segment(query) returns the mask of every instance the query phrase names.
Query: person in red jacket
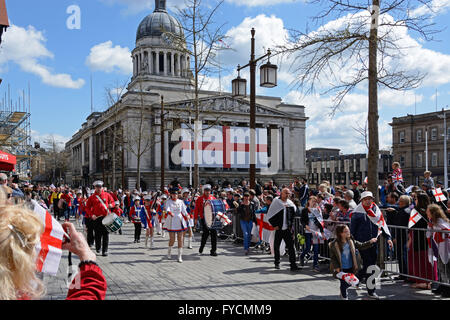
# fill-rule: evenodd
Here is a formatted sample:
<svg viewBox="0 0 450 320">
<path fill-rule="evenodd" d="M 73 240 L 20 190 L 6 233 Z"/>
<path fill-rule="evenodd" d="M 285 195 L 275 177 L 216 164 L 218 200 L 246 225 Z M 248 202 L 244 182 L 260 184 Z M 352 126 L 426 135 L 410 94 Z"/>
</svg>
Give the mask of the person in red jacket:
<svg viewBox="0 0 450 320">
<path fill-rule="evenodd" d="M 110 194 L 102 190 L 103 186 L 103 181 L 95 181 L 94 184 L 95 191 L 89 198 L 86 205 L 86 209 L 90 214 L 93 221 L 95 236 L 95 241 L 96 251 L 99 255 L 101 250 L 103 256 L 108 256 L 109 233 L 105 227 L 102 222 L 105 217 L 109 214 L 111 209 L 115 206 L 114 200 Z"/>
<path fill-rule="evenodd" d="M 123 220 L 122 215 L 123 215 L 123 211 L 120 207 L 120 201 L 116 200 L 118 201 L 115 201 L 115 206 L 112 210 L 113 214 L 114 213 Z M 122 234 L 122 229 L 121 227 L 118 231 L 121 236 Z"/>
<path fill-rule="evenodd" d="M 43 230 L 43 226 L 40 217 L 24 205 L 7 205 L 0 208 L 2 219 L 0 226 L 0 268 L 7 272 L 0 272 L 0 300 L 35 300 L 40 298 L 46 293 L 45 284 L 36 274 L 36 246 L 40 241 Z M 70 236 L 70 242 L 62 243 L 62 249 L 70 251 L 80 259 L 79 272 L 70 286 L 66 300 L 104 300 L 106 295 L 107 283 L 101 269 L 96 262 L 96 256 L 90 249 L 83 235 L 77 231 L 74 225 L 70 223 L 63 223 L 63 227 Z M 0 202 L 5 201 L 6 196 L 0 191 Z"/>
<path fill-rule="evenodd" d="M 216 200 L 216 198 L 211 195 L 211 186 L 206 184 L 203 188 L 203 195 L 199 197 L 196 201 L 194 211 L 195 226 L 199 220 L 203 231 L 200 248 L 199 250 L 199 254 L 202 254 L 208 238 L 211 233 L 211 249 L 210 256 L 217 256 L 217 230 L 209 229 L 206 224 L 204 217 L 204 203 L 209 200 Z"/>
</svg>

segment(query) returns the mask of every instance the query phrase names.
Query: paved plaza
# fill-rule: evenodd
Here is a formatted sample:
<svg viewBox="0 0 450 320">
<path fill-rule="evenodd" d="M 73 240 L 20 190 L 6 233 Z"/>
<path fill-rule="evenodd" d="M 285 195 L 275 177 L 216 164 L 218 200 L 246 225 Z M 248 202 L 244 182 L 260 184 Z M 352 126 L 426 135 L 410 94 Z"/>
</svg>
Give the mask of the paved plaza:
<svg viewBox="0 0 450 320">
<path fill-rule="evenodd" d="M 288 257 L 283 257 L 280 270 L 274 269 L 273 257 L 255 250 L 247 257 L 241 245 L 235 245 L 232 241 L 218 240 L 218 257 L 209 256 L 210 238 L 202 256 L 198 254 L 200 234 L 195 233 L 194 249 L 184 249 L 183 263 L 177 263 L 177 248 L 172 249 L 172 260 L 167 259 L 168 234 L 165 238 L 155 234 L 155 245 L 153 249 L 145 248 L 145 230 L 141 238 L 141 243 L 133 244 L 134 226 L 129 222 L 123 226 L 123 235 L 115 234 L 110 235 L 109 257 L 97 256 L 97 263 L 102 267 L 108 286 L 106 300 L 222 300 L 226 299 L 237 300 L 302 300 L 306 299 L 317 300 L 339 300 L 339 281 L 332 278 L 327 264 L 321 265 L 322 273 L 313 272 L 311 262 L 304 267 L 302 271 L 295 273 L 290 272 Z M 427 290 L 414 290 L 404 283 L 387 279 L 382 281 L 381 288 L 377 292 L 381 299 L 441 300 L 441 296 L 436 296 Z M 55 277 L 45 276 L 48 289 L 46 300 L 63 300 L 67 293 L 67 252 L 62 259 L 58 275 Z M 365 300 L 367 296 L 366 290 L 349 289 L 349 299 Z M 74 257 L 72 265 L 77 266 L 79 261 Z"/>
</svg>

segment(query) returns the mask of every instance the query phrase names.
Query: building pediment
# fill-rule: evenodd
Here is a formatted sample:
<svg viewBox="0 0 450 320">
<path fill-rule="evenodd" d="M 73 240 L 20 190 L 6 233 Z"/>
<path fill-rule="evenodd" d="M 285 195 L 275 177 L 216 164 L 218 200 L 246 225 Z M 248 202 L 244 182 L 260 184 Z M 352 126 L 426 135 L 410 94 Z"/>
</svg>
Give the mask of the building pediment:
<svg viewBox="0 0 450 320">
<path fill-rule="evenodd" d="M 222 113 L 249 114 L 250 112 L 250 102 L 241 98 L 234 98 L 228 95 L 224 95 L 222 96 L 216 96 L 199 99 L 200 106 L 199 107 L 201 113 Z M 256 112 L 257 116 L 267 116 L 286 117 L 291 115 L 284 112 L 256 103 Z M 195 108 L 194 107 L 194 100 L 187 100 L 183 101 L 178 101 L 164 105 L 168 108 L 180 109 L 193 112 Z"/>
</svg>

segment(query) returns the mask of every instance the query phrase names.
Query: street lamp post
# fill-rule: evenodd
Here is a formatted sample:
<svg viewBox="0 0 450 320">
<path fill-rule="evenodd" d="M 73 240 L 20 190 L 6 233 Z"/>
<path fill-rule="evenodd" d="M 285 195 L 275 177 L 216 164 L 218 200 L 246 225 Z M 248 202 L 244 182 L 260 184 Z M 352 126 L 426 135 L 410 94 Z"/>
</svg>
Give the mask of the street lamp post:
<svg viewBox="0 0 450 320">
<path fill-rule="evenodd" d="M 444 185 L 446 190 L 448 187 L 448 164 L 447 145 L 447 141 L 448 137 L 447 132 L 446 117 L 446 113 L 444 109 L 442 109 L 443 115 L 438 115 L 438 117 L 444 120 Z"/>
<path fill-rule="evenodd" d="M 251 42 L 251 54 L 249 63 L 244 66 L 238 66 L 238 77 L 232 81 L 232 94 L 236 97 L 246 97 L 246 80 L 241 78 L 239 72 L 246 67 L 250 67 L 250 151 L 250 188 L 254 189 L 256 185 L 256 108 L 256 68 L 258 61 L 270 56 L 271 54 L 270 50 L 264 55 L 256 59 L 255 56 L 255 30 L 253 27 L 250 34 L 252 35 Z M 261 76 L 261 81 L 260 86 L 270 88 L 277 86 L 277 66 L 273 65 L 269 62 L 260 68 Z"/>
<path fill-rule="evenodd" d="M 164 117 L 164 98 L 165 97 L 161 96 L 161 145 L 161 190 L 164 191 L 165 181 L 165 135 L 164 130 L 165 132 Z"/>
</svg>

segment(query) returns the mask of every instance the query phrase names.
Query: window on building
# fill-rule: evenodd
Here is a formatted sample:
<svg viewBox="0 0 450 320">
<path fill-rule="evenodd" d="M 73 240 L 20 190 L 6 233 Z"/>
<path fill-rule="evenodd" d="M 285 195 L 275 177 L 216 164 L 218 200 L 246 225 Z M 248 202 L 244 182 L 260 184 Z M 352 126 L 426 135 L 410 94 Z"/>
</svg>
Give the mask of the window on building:
<svg viewBox="0 0 450 320">
<path fill-rule="evenodd" d="M 437 167 L 438 165 L 438 156 L 437 152 L 433 152 L 431 156 L 431 166 L 433 167 Z"/>
<path fill-rule="evenodd" d="M 399 163 L 400 161 L 400 166 L 403 167 L 405 166 L 405 156 L 403 155 L 400 156 L 400 159 Z"/>
<path fill-rule="evenodd" d="M 437 140 L 437 128 L 433 128 L 431 131 L 431 140 Z"/>
<path fill-rule="evenodd" d="M 405 131 L 400 131 L 399 134 L 399 143 L 405 143 Z"/>
<path fill-rule="evenodd" d="M 417 130 L 416 135 L 416 140 L 417 142 L 421 142 L 422 140 L 422 130 Z"/>
<path fill-rule="evenodd" d="M 450 140 L 450 127 L 448 127 L 447 130 L 447 140 Z"/>
<path fill-rule="evenodd" d="M 417 159 L 416 164 L 418 168 L 424 167 L 423 166 L 423 155 L 424 154 L 420 153 L 418 154 L 417 155 Z"/>
</svg>

